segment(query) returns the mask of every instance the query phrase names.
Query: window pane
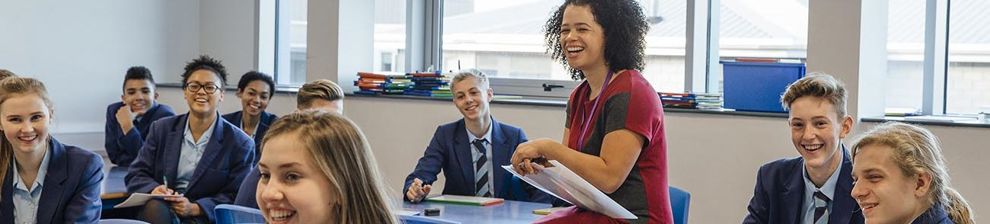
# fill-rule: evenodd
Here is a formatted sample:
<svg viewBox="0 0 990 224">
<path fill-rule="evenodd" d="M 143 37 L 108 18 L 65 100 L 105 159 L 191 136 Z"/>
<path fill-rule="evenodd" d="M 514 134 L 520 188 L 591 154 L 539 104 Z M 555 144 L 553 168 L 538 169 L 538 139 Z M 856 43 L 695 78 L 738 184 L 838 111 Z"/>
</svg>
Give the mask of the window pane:
<svg viewBox="0 0 990 224">
<path fill-rule="evenodd" d="M 299 85 L 305 82 L 306 78 L 306 44 L 307 22 L 307 0 L 289 0 L 285 1 L 276 1 L 278 5 L 277 10 L 277 24 L 276 63 L 275 79 L 277 84 Z"/>
<path fill-rule="evenodd" d="M 561 80 L 571 80 L 562 66 L 552 60 L 545 50 L 542 27 L 551 14 L 563 2 L 559 0 L 550 1 L 546 0 L 445 0 L 443 30 L 443 70 L 447 71 L 462 68 L 478 68 L 492 77 Z M 646 67 L 642 72 L 657 90 L 678 92 L 683 91 L 684 76 L 685 13 L 686 0 L 639 0 L 640 4 L 651 23 L 651 29 L 647 36 Z"/>
<path fill-rule="evenodd" d="M 952 0 L 949 9 L 949 22 L 948 75 L 946 81 L 946 113 L 973 114 L 981 112 L 981 107 L 990 107 L 990 81 L 990 30 L 987 25 L 990 21 L 990 17 L 986 16 L 986 11 L 990 10 L 990 1 L 980 0 Z"/>
<path fill-rule="evenodd" d="M 721 0 L 719 11 L 719 57 L 724 60 L 741 57 L 766 58 L 802 59 L 806 57 L 808 21 L 808 0 L 763 0 L 759 1 L 743 0 Z M 721 77 L 717 75 L 718 88 L 721 93 Z M 717 66 L 715 74 L 721 74 L 721 66 Z"/>
<path fill-rule="evenodd" d="M 375 22 L 374 45 L 375 52 L 374 63 L 374 70 L 385 72 L 400 72 L 405 71 L 405 57 L 404 53 L 405 49 L 406 32 L 405 28 L 406 16 L 406 0 L 375 0 Z"/>
<path fill-rule="evenodd" d="M 922 104 L 924 46 L 925 12 L 925 1 L 911 0 L 889 0 L 888 9 L 888 41 L 887 45 L 888 55 L 888 71 L 885 79 L 886 83 L 885 108 L 902 108 L 911 111 L 920 111 Z"/>
</svg>

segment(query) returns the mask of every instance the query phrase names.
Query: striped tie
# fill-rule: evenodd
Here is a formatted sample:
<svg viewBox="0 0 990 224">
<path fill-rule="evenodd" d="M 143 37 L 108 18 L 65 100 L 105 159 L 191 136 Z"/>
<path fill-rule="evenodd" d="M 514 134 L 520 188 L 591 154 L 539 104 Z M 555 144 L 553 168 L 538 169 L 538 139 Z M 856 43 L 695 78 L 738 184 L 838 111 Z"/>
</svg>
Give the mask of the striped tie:
<svg viewBox="0 0 990 224">
<path fill-rule="evenodd" d="M 820 191 L 816 191 L 814 194 L 815 200 L 816 198 L 815 204 L 814 223 L 819 223 L 819 221 L 825 214 L 827 210 L 830 199 Z M 824 203 L 819 203 L 819 202 L 823 202 Z"/>
<path fill-rule="evenodd" d="M 472 140 L 472 144 L 478 151 L 479 156 L 476 160 L 475 165 L 475 171 L 476 190 L 477 188 L 476 196 L 487 197 L 492 197 L 492 193 L 489 187 L 489 178 L 488 178 L 490 166 L 488 164 L 488 160 L 485 151 L 486 151 L 485 144 L 487 141 L 484 139 L 477 139 L 473 141 Z"/>
</svg>

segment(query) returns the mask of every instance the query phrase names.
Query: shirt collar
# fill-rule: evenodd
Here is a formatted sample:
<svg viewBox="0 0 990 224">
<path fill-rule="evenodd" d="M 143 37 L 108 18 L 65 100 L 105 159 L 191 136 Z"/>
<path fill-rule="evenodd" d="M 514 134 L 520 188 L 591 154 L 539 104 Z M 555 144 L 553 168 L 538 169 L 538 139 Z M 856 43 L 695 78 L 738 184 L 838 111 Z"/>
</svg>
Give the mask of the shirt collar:
<svg viewBox="0 0 990 224">
<path fill-rule="evenodd" d="M 485 133 L 481 139 L 484 139 L 488 141 L 488 143 L 492 143 L 491 136 L 494 124 L 494 121 L 492 121 L 489 126 Z M 479 139 L 473 135 L 467 127 L 467 125 L 465 125 L 465 129 L 467 134 L 469 138 L 469 142 L 473 142 L 474 140 Z"/>
<path fill-rule="evenodd" d="M 826 181 L 820 188 L 816 188 L 814 184 L 810 179 L 808 175 L 807 166 L 802 163 L 802 174 L 804 181 L 806 190 L 806 195 L 808 198 L 813 197 L 814 191 L 820 191 L 824 194 L 830 199 L 834 200 L 834 193 L 837 182 L 838 177 L 840 172 L 842 168 L 842 164 L 840 160 L 840 163 Z"/>
<path fill-rule="evenodd" d="M 187 115 L 186 125 L 185 126 L 184 137 L 188 142 L 192 142 L 197 145 L 204 143 L 209 141 L 211 137 L 216 124 L 217 120 L 211 123 L 209 127 L 201 136 L 198 142 L 194 141 L 189 124 L 189 116 L 192 115 Z M 215 119 L 223 119 L 218 113 Z"/>
<path fill-rule="evenodd" d="M 30 192 L 34 191 L 37 188 L 44 186 L 44 180 L 47 174 L 48 166 L 50 162 L 50 150 L 46 151 L 45 155 L 42 160 L 36 177 L 33 186 L 29 187 L 25 186 L 19 174 L 17 165 L 15 160 L 13 165 L 14 185 L 16 188 Z M 52 147 L 50 142 L 49 149 Z"/>
</svg>

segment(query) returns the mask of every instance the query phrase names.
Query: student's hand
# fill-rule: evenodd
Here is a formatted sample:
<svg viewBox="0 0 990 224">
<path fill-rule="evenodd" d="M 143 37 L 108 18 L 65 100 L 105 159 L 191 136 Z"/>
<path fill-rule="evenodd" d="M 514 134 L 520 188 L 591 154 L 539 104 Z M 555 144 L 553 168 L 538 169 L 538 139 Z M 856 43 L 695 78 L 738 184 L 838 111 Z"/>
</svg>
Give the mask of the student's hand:
<svg viewBox="0 0 990 224">
<path fill-rule="evenodd" d="M 133 126 L 133 121 L 136 117 L 138 115 L 131 111 L 129 105 L 124 105 L 117 110 L 116 116 L 117 120 L 120 125 L 122 132 L 126 134 Z"/>
<path fill-rule="evenodd" d="M 159 194 L 174 195 L 175 193 L 173 190 L 164 185 L 159 185 L 150 192 L 150 194 Z"/>
<path fill-rule="evenodd" d="M 181 196 L 170 196 L 163 199 L 171 203 L 171 209 L 175 212 L 177 216 L 182 217 L 193 217 L 202 215 L 202 211 L 198 204 L 190 202 L 187 197 Z"/>
<path fill-rule="evenodd" d="M 413 182 L 408 189 L 406 193 L 407 198 L 412 202 L 419 202 L 428 195 L 431 189 L 431 185 L 423 185 L 422 180 L 415 178 Z"/>
<path fill-rule="evenodd" d="M 547 144 L 556 143 L 552 140 L 546 139 L 537 139 L 522 143 L 518 145 L 510 160 L 513 170 L 521 175 L 536 174 L 543 168 L 540 164 L 534 163 L 538 160 L 545 160 L 544 154 L 541 150 L 547 147 Z"/>
</svg>

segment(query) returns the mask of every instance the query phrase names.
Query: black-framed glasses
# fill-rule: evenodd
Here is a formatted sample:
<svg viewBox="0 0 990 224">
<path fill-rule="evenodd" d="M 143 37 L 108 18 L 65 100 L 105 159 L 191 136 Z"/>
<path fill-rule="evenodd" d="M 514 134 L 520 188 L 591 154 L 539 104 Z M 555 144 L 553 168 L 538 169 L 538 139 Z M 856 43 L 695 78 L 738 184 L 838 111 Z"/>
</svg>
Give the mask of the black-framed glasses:
<svg viewBox="0 0 990 224">
<path fill-rule="evenodd" d="M 202 89 L 203 90 L 208 94 L 212 94 L 219 90 L 220 88 L 219 86 L 212 84 L 208 84 L 204 85 L 196 83 L 187 83 L 184 88 L 187 91 L 194 93 L 198 92 Z"/>
</svg>

